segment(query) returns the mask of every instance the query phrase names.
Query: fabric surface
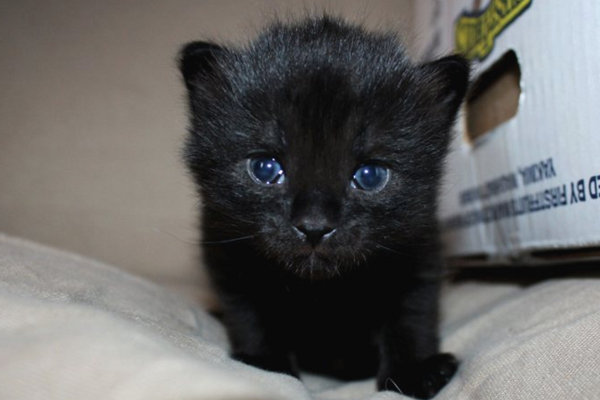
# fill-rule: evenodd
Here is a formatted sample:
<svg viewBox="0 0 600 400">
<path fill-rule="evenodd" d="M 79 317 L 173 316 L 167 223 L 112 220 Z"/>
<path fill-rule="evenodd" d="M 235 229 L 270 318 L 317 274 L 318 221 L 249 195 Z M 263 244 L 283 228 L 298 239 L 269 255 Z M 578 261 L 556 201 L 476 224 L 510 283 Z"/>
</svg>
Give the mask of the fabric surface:
<svg viewBox="0 0 600 400">
<path fill-rule="evenodd" d="M 204 312 L 160 287 L 111 267 L 0 234 L 0 399 L 249 399 L 355 399 L 376 400 L 405 398 L 399 394 L 375 391 L 373 380 L 343 383 L 317 376 L 306 376 L 303 382 L 284 375 L 266 372 L 231 360 L 227 355 L 226 337 L 220 324 Z M 462 361 L 457 375 L 439 395 L 437 399 L 599 399 L 600 387 L 600 281 L 593 279 L 570 279 L 545 282 L 528 288 L 512 286 L 468 283 L 448 288 L 444 296 L 443 349 L 455 352 Z"/>
</svg>

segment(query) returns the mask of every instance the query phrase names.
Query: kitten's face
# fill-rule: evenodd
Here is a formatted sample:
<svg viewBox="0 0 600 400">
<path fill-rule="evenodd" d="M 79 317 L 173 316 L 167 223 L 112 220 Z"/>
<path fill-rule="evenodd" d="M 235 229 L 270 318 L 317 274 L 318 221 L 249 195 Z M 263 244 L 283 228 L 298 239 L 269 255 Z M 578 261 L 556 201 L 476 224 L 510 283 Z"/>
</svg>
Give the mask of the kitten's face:
<svg viewBox="0 0 600 400">
<path fill-rule="evenodd" d="M 321 71 L 317 73 L 296 76 L 259 103 L 271 103 L 268 121 L 262 121 L 260 129 L 251 133 L 246 153 L 238 162 L 236 180 L 246 199 L 251 200 L 245 206 L 253 210 L 254 228 L 261 251 L 276 259 L 296 273 L 314 278 L 320 278 L 339 273 L 342 269 L 363 261 L 377 246 L 378 241 L 385 242 L 386 228 L 382 217 L 396 207 L 391 204 L 401 194 L 403 183 L 400 169 L 394 168 L 398 157 L 385 143 L 385 136 L 377 133 L 378 127 L 367 125 L 368 115 L 364 102 L 341 73 Z"/>
<path fill-rule="evenodd" d="M 365 41 L 347 49 L 335 58 L 318 48 L 339 48 L 326 34 L 291 47 L 284 43 L 293 39 L 291 33 L 268 33 L 250 49 L 236 53 L 197 43 L 184 50 L 182 69 L 190 92 L 192 127 L 186 150 L 187 161 L 200 187 L 205 204 L 205 235 L 213 241 L 247 238 L 259 252 L 300 276 L 313 279 L 330 278 L 364 262 L 376 252 L 402 252 L 403 247 L 425 239 L 435 230 L 435 199 L 441 164 L 448 143 L 448 131 L 465 89 L 457 90 L 447 79 L 442 65 L 414 67 L 399 53 L 377 47 L 380 42 L 365 38 L 354 28 L 345 32 Z M 452 71 L 467 68 L 458 61 L 447 61 Z"/>
</svg>

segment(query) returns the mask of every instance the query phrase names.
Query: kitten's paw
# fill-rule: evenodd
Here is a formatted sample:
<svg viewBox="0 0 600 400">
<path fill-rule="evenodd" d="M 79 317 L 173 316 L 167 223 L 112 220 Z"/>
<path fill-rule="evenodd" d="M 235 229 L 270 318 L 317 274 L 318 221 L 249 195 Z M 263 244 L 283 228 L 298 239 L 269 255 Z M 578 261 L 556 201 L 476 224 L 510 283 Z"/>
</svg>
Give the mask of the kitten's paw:
<svg viewBox="0 0 600 400">
<path fill-rule="evenodd" d="M 420 389 L 417 395 L 422 398 L 430 398 L 436 395 L 451 379 L 454 375 L 458 367 L 458 361 L 452 354 L 446 353 L 441 353 L 430 357 L 422 363 L 421 376 Z"/>
<path fill-rule="evenodd" d="M 406 366 L 401 370 L 392 372 L 386 371 L 381 372 L 378 377 L 378 389 L 397 391 L 403 394 L 415 397 L 421 399 L 428 399 L 436 395 L 450 380 L 456 372 L 458 365 L 458 361 L 451 353 L 441 353 L 432 356 L 417 364 L 410 367 Z"/>
<path fill-rule="evenodd" d="M 231 357 L 244 363 L 269 371 L 283 373 L 299 378 L 299 374 L 293 366 L 290 357 L 283 355 L 251 355 L 240 353 L 234 353 Z"/>
</svg>

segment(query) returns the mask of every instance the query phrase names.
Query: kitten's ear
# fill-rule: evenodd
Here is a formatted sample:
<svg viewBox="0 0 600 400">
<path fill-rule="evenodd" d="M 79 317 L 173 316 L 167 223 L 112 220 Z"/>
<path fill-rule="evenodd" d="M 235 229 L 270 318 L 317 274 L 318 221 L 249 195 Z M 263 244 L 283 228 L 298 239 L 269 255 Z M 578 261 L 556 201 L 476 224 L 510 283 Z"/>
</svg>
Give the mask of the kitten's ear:
<svg viewBox="0 0 600 400">
<path fill-rule="evenodd" d="M 464 58 L 458 55 L 452 55 L 421 65 L 421 69 L 432 86 L 434 93 L 436 104 L 448 112 L 451 118 L 453 118 L 465 95 L 469 84 L 470 66 L 468 61 Z"/>
<path fill-rule="evenodd" d="M 181 72 L 188 90 L 192 90 L 194 81 L 200 77 L 214 76 L 218 71 L 218 59 L 226 50 L 219 46 L 208 42 L 196 41 L 187 44 L 181 49 L 179 57 L 179 68 Z"/>
</svg>

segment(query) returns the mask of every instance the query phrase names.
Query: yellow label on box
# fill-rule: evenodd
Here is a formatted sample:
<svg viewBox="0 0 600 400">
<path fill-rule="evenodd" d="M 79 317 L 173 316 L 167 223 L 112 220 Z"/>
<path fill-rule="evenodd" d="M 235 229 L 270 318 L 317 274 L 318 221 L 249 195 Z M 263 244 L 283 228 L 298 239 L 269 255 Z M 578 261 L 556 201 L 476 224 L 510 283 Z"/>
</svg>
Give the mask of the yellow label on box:
<svg viewBox="0 0 600 400">
<path fill-rule="evenodd" d="M 455 26 L 455 42 L 456 52 L 461 54 L 471 60 L 477 59 L 482 60 L 490 53 L 493 48 L 495 38 L 512 22 L 524 11 L 530 6 L 533 0 L 491 0 L 487 7 L 483 10 L 470 13 L 465 12 L 458 19 Z"/>
</svg>

